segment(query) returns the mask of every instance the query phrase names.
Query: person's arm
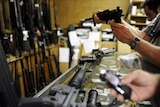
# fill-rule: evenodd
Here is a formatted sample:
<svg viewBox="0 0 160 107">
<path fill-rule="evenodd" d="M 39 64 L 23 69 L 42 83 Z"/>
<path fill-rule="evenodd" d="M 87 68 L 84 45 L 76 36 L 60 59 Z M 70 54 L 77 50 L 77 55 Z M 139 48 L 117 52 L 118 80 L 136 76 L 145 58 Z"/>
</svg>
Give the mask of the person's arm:
<svg viewBox="0 0 160 107">
<path fill-rule="evenodd" d="M 152 22 L 144 31 L 139 30 L 130 25 L 126 22 L 123 19 L 121 23 L 116 23 L 112 21 L 110 23 L 112 31 L 113 32 L 115 37 L 120 41 L 129 45 L 130 45 L 131 41 L 135 39 L 136 37 L 141 38 L 139 44 L 138 42 L 138 46 L 134 49 L 142 55 L 146 57 L 155 64 L 159 66 L 160 66 L 160 47 L 155 46 L 145 41 L 149 41 L 150 40 L 150 36 L 147 35 L 151 34 L 152 30 L 156 24 L 156 26 L 160 26 L 160 21 L 157 20 L 159 19 L 160 15 L 160 13 Z M 97 23 L 102 23 L 97 16 L 94 16 L 94 21 Z M 156 22 L 158 21 L 158 25 Z"/>
<path fill-rule="evenodd" d="M 135 47 L 135 51 L 139 52 L 139 53 L 147 58 L 153 63 L 158 66 L 160 66 L 160 47 L 152 45 L 152 44 L 142 39 L 141 39 L 136 48 Z"/>
<path fill-rule="evenodd" d="M 152 74 L 148 72 L 140 70 L 136 70 L 126 76 L 122 78 L 121 77 L 121 82 L 122 84 L 126 84 L 130 87 L 132 91 L 131 95 L 130 100 L 137 102 L 142 101 L 149 99 L 155 95 L 159 89 L 160 83 L 160 74 Z M 120 100 L 124 100 L 124 97 L 122 95 L 118 94 L 117 93 L 114 89 L 111 89 L 111 95 L 117 95 L 117 98 Z"/>
<path fill-rule="evenodd" d="M 115 37 L 122 42 L 128 44 L 129 46 L 132 40 L 134 40 L 136 37 L 140 37 L 136 35 L 138 34 L 143 36 L 145 35 L 144 31 L 143 33 L 137 33 L 132 30 L 130 26 L 126 26 L 128 25 L 122 23 L 122 24 L 117 23 L 113 22 L 110 23 L 110 24 Z M 160 47 L 152 45 L 152 44 L 140 38 L 139 38 L 140 40 L 140 41 L 136 47 L 135 50 L 138 52 L 142 55 L 146 57 L 155 64 L 159 66 L 160 66 Z"/>
<path fill-rule="evenodd" d="M 121 23 L 128 27 L 132 32 L 140 38 L 144 39 L 145 38 L 147 37 L 145 36 L 149 37 L 141 30 L 140 30 L 137 28 L 133 26 L 132 26 L 122 19 L 122 22 Z"/>
</svg>

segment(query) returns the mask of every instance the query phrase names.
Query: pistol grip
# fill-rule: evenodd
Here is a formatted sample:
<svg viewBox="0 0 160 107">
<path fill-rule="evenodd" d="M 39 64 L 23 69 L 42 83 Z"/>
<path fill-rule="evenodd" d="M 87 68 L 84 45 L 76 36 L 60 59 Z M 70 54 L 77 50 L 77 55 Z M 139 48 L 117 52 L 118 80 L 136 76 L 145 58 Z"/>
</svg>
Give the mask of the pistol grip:
<svg viewBox="0 0 160 107">
<path fill-rule="evenodd" d="M 125 99 L 130 99 L 132 89 L 131 91 L 131 88 L 127 85 L 122 85 L 120 86 L 123 91 L 124 89 L 124 94 L 123 95 Z"/>
</svg>

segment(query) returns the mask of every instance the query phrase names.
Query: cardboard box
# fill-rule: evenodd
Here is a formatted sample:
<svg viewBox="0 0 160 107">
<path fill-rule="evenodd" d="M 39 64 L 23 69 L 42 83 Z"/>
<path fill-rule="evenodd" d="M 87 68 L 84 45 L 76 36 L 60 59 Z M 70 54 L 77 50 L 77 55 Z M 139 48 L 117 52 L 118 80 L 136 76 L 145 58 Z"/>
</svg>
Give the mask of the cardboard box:
<svg viewBox="0 0 160 107">
<path fill-rule="evenodd" d="M 129 45 L 121 42 L 119 41 L 117 41 L 117 52 L 124 53 L 131 53 L 131 49 Z"/>
<path fill-rule="evenodd" d="M 115 41 L 116 42 L 108 41 L 103 41 L 101 45 L 101 48 L 115 48 L 113 49 L 117 50 L 117 42 Z"/>
</svg>

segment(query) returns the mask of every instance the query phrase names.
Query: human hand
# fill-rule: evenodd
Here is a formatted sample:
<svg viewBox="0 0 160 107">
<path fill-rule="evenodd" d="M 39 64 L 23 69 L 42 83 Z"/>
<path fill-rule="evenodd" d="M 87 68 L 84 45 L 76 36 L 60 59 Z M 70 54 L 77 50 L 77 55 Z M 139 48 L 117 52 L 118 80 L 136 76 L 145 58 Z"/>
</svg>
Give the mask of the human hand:
<svg viewBox="0 0 160 107">
<path fill-rule="evenodd" d="M 122 78 L 121 79 L 121 83 L 123 84 L 127 84 L 132 90 L 132 91 L 131 95 L 130 100 L 137 102 L 146 100 L 150 98 L 155 95 L 156 91 L 157 91 L 157 87 L 159 87 L 159 85 L 160 75 L 156 74 L 151 74 L 145 71 L 140 70 L 136 70 L 126 76 Z M 121 101 L 125 99 L 124 98 L 122 95 L 118 94 L 117 93 L 114 89 L 111 89 L 111 95 L 116 96 L 117 94 L 117 98 Z"/>
<path fill-rule="evenodd" d="M 103 21 L 99 19 L 99 17 L 95 14 L 94 16 L 93 14 L 93 19 L 95 23 L 99 24 L 100 23 L 105 23 Z M 100 10 L 97 12 L 102 12 L 104 10 Z"/>
<path fill-rule="evenodd" d="M 130 30 L 130 27 L 129 27 L 124 24 L 122 23 L 124 22 L 120 23 L 116 23 L 112 21 L 110 23 L 112 31 L 115 37 L 120 41 L 124 43 L 130 44 L 130 43 L 135 37 L 135 35 L 131 32 L 133 32 L 131 28 Z"/>
</svg>

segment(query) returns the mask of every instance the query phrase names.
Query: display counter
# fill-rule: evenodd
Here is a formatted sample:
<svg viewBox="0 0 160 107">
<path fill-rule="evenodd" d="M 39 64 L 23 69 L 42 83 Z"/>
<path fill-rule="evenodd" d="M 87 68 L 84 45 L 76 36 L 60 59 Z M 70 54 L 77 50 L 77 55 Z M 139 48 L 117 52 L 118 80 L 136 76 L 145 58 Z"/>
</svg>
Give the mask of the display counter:
<svg viewBox="0 0 160 107">
<path fill-rule="evenodd" d="M 122 67 L 118 59 L 119 54 L 120 55 L 124 55 L 125 54 L 117 53 L 111 53 L 106 55 L 105 55 L 102 59 L 100 64 L 95 66 L 91 66 L 91 63 L 86 66 L 88 70 L 90 71 L 85 73 L 85 78 L 83 84 L 83 90 L 86 90 L 84 91 L 89 92 L 90 89 L 94 89 L 97 90 L 98 94 L 97 102 L 99 102 L 103 105 L 101 106 L 110 107 L 119 107 L 117 106 L 125 107 L 126 105 L 142 107 L 151 107 L 151 105 L 150 101 L 146 101 L 138 103 L 133 102 L 126 100 L 128 101 L 121 102 L 117 101 L 115 97 L 111 96 L 110 95 L 110 89 L 106 87 L 105 83 L 104 82 L 100 80 L 99 75 L 100 70 L 103 69 L 109 69 L 114 73 L 122 76 L 127 74 L 133 71 L 135 69 L 129 69 Z M 64 73 L 59 77 L 48 85 L 33 97 L 41 97 L 48 96 L 49 92 L 51 88 L 52 87 L 58 84 L 63 85 L 68 85 L 68 83 L 74 75 L 76 73 L 78 65 L 75 65 Z"/>
</svg>

